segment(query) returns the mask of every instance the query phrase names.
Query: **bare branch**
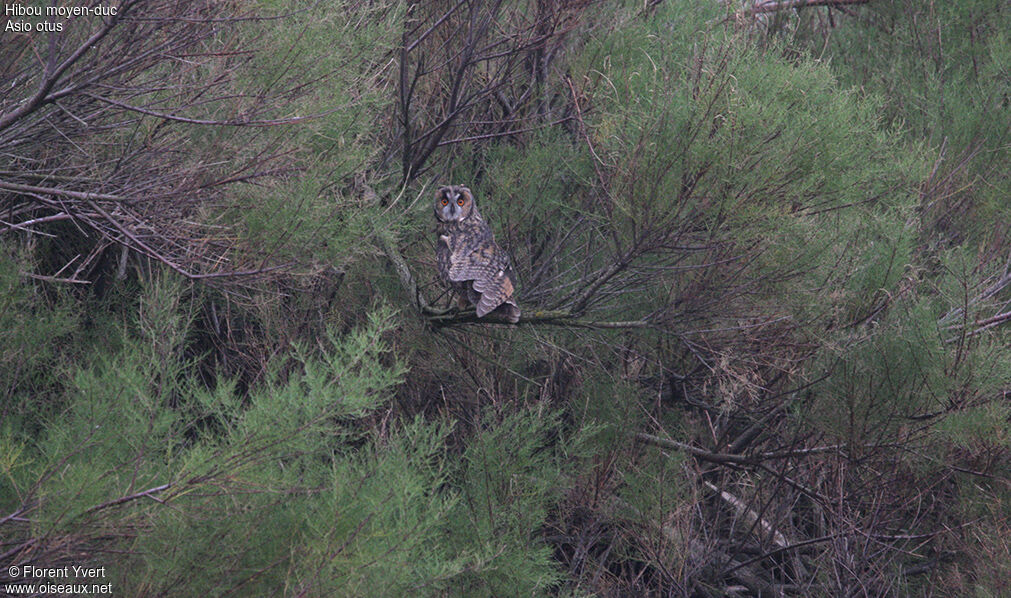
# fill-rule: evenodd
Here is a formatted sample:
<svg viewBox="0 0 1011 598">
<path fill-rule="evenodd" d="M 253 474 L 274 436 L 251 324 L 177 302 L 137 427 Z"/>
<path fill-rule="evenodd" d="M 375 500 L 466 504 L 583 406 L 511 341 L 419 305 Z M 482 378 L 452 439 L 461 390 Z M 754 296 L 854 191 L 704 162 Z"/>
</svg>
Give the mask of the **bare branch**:
<svg viewBox="0 0 1011 598">
<path fill-rule="evenodd" d="M 852 5 L 868 4 L 870 0 L 756 0 L 755 5 L 745 10 L 745 14 L 758 14 L 775 12 L 783 10 L 820 6 L 837 7 Z"/>
<path fill-rule="evenodd" d="M 30 99 L 21 103 L 19 107 L 9 113 L 0 116 L 0 130 L 3 130 L 24 116 L 31 113 L 50 99 L 46 96 L 63 74 L 85 54 L 90 49 L 97 44 L 115 28 L 121 18 L 135 3 L 128 0 L 121 3 L 117 16 L 110 18 L 101 29 L 91 36 L 57 67 L 46 70 L 38 90 Z M 57 36 L 50 36 L 50 40 L 55 40 Z M 55 58 L 55 52 L 49 58 Z"/>
<path fill-rule="evenodd" d="M 162 502 L 155 495 L 172 487 L 172 483 L 162 484 L 140 492 L 125 496 L 96 505 L 84 511 L 82 514 L 88 514 L 137 500 L 138 499 L 147 497 L 158 502 Z"/>
</svg>

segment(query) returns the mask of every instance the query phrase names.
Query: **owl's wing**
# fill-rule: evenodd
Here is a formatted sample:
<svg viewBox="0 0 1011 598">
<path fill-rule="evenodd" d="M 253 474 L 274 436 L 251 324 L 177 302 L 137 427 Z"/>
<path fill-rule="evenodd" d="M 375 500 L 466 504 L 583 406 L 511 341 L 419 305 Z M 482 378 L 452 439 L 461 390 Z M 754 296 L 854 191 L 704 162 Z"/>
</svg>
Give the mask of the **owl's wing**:
<svg viewBox="0 0 1011 598">
<path fill-rule="evenodd" d="M 515 282 L 507 254 L 489 236 L 470 246 L 462 248 L 454 257 L 449 269 L 449 277 L 454 282 L 470 282 L 472 289 L 481 295 L 476 305 L 477 316 L 482 317 L 504 304 L 511 306 L 505 316 L 515 323 L 519 318 L 519 310 L 514 300 Z"/>
<path fill-rule="evenodd" d="M 465 245 L 457 248 L 452 257 L 449 273 L 450 280 L 457 282 L 485 280 L 501 270 L 509 268 L 508 258 L 493 240 L 488 239 Z"/>
<path fill-rule="evenodd" d="M 500 308 L 504 316 L 514 323 L 519 322 L 520 312 L 514 298 L 514 292 L 515 288 L 511 270 L 498 270 L 494 277 L 483 280 L 475 280 L 472 284 L 475 290 L 481 293 L 481 299 L 476 307 L 477 317 L 481 317 Z"/>
</svg>

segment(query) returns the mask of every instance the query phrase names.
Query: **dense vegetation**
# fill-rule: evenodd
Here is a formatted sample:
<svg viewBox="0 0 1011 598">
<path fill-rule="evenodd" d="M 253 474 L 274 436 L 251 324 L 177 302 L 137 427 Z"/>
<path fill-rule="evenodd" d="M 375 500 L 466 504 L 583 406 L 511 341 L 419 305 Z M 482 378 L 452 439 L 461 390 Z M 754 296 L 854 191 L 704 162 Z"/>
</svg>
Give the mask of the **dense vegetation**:
<svg viewBox="0 0 1011 598">
<path fill-rule="evenodd" d="M 67 19 L 60 34 L 2 32 L 0 58 L 0 583 L 12 582 L 9 566 L 104 566 L 115 596 L 1008 596 L 1011 588 L 1011 11 L 1004 0 L 942 2 L 866 0 L 834 3 L 538 0 L 456 1 L 121 0 L 117 17 Z M 516 268 L 524 317 L 516 327 L 454 309 L 435 274 L 431 193 L 446 183 L 468 184 Z"/>
</svg>

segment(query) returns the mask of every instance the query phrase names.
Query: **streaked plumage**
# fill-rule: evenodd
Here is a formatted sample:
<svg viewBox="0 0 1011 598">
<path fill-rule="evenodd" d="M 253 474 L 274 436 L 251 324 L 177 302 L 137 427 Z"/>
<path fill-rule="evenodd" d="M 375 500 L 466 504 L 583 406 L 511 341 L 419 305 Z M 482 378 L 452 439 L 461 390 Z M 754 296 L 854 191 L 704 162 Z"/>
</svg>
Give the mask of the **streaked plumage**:
<svg viewBox="0 0 1011 598">
<path fill-rule="evenodd" d="M 520 310 L 515 300 L 515 282 L 508 256 L 495 242 L 491 230 L 478 211 L 471 190 L 462 186 L 447 186 L 439 189 L 435 196 L 435 215 L 438 222 L 438 239 L 436 250 L 439 272 L 444 282 L 461 297 L 465 297 L 476 308 L 477 316 L 482 317 L 494 311 L 514 323 L 519 322 Z"/>
</svg>

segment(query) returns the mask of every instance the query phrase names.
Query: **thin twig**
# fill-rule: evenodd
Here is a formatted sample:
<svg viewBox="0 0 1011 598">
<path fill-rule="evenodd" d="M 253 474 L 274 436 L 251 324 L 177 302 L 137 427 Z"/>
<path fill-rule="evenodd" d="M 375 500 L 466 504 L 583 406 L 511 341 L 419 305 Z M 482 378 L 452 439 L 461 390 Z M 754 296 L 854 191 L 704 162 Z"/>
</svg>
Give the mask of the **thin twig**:
<svg viewBox="0 0 1011 598">
<path fill-rule="evenodd" d="M 173 486 L 171 482 L 162 485 L 150 488 L 146 490 L 105 502 L 90 508 L 81 514 L 84 515 L 129 502 L 145 497 L 151 498 L 159 502 L 162 502 L 153 495 L 163 491 Z"/>
</svg>

